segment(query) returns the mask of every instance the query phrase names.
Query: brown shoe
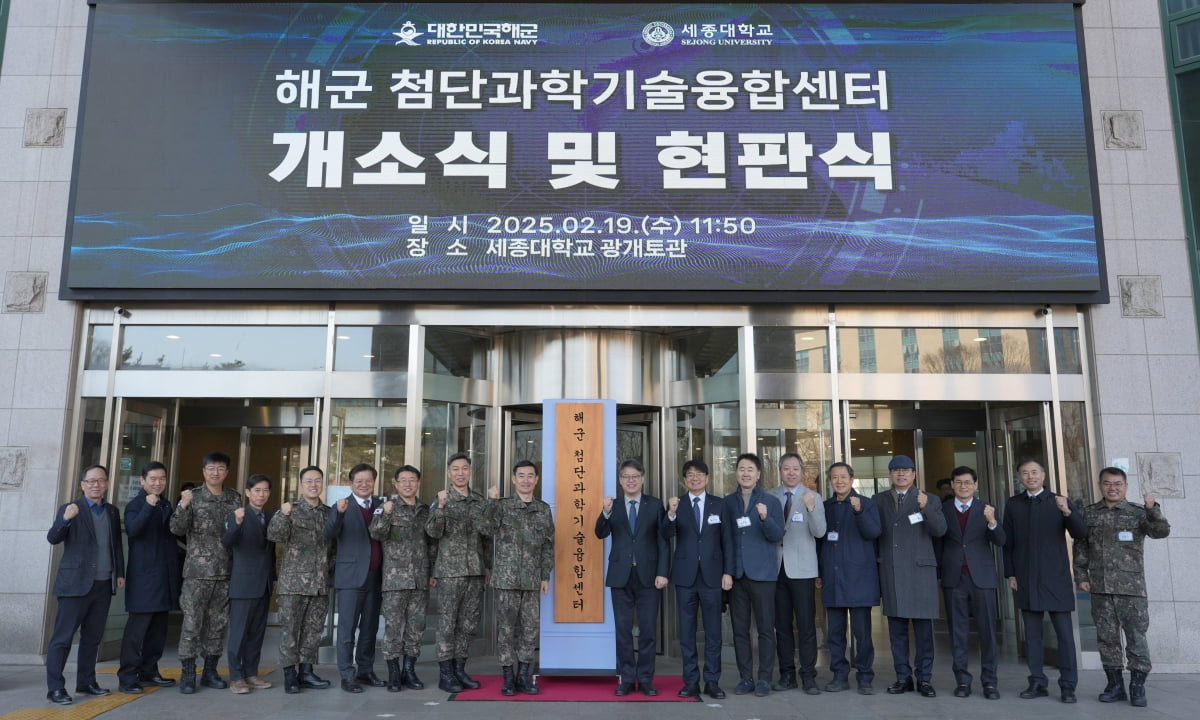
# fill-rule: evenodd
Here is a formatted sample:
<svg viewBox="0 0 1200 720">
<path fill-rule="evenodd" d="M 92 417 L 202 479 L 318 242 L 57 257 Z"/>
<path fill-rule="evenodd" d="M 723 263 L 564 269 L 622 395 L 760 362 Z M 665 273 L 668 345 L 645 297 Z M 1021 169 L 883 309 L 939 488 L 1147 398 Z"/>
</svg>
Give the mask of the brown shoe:
<svg viewBox="0 0 1200 720">
<path fill-rule="evenodd" d="M 257 676 L 252 676 L 244 679 L 247 685 L 254 689 L 266 689 L 272 687 L 272 683 L 268 681 L 264 680 Z"/>
<path fill-rule="evenodd" d="M 239 679 L 232 682 L 230 686 L 230 689 L 233 694 L 247 694 L 251 692 L 250 688 L 247 681 Z"/>
</svg>

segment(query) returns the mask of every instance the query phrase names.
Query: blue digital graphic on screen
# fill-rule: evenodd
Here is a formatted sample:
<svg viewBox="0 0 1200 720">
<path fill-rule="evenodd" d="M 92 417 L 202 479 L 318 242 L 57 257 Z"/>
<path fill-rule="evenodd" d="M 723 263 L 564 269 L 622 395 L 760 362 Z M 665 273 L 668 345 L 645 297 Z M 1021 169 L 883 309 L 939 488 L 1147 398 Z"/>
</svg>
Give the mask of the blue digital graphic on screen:
<svg viewBox="0 0 1200 720">
<path fill-rule="evenodd" d="M 1074 7 L 1068 3 L 715 5 L 491 4 L 100 4 L 94 13 L 64 280 L 69 290 L 245 290 L 382 291 L 551 291 L 558 297 L 621 297 L 621 293 L 709 292 L 716 303 L 728 297 L 835 298 L 841 293 L 996 292 L 1039 297 L 1103 291 Z"/>
</svg>

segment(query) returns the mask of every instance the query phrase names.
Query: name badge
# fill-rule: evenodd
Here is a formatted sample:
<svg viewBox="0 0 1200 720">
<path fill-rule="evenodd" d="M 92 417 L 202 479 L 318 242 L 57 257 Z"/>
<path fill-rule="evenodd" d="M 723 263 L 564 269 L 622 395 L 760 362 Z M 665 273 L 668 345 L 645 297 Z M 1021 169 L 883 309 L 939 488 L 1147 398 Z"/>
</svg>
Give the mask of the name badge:
<svg viewBox="0 0 1200 720">
<path fill-rule="evenodd" d="M 792 515 L 791 520 L 793 522 L 804 522 L 804 515 L 800 512 L 796 512 Z"/>
<path fill-rule="evenodd" d="M 713 525 L 720 524 L 721 520 L 719 515 L 709 515 L 707 518 L 707 524 Z"/>
<path fill-rule="evenodd" d="M 1124 542 L 1130 542 L 1134 540 L 1134 536 L 1131 531 L 1125 530 L 1127 531 L 1120 531 L 1118 534 L 1118 540 Z"/>
<path fill-rule="evenodd" d="M 737 523 L 737 527 L 741 528 L 745 528 L 751 526 L 751 522 L 749 518 L 744 516 L 738 518 Z"/>
<path fill-rule="evenodd" d="M 378 507 L 373 511 L 373 515 L 377 515 L 382 514 L 383 510 L 382 507 Z"/>
<path fill-rule="evenodd" d="M 914 525 L 923 522 L 924 518 L 921 512 L 916 512 L 909 515 L 908 518 L 910 524 Z"/>
<path fill-rule="evenodd" d="M 835 542 L 838 541 L 839 535 L 838 531 L 828 531 L 825 537 L 827 540 Z"/>
</svg>

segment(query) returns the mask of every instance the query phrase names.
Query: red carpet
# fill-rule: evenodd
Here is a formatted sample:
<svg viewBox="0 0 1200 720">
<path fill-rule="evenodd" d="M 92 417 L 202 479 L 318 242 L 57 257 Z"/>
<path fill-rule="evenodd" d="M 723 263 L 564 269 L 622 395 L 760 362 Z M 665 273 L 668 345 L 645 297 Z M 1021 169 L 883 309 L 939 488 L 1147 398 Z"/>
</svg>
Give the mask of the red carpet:
<svg viewBox="0 0 1200 720">
<path fill-rule="evenodd" d="M 682 687 L 682 679 L 678 677 L 659 677 L 655 679 L 655 686 L 659 691 L 659 696 L 649 697 L 636 690 L 625 697 L 618 697 L 613 694 L 618 682 L 614 676 L 594 677 L 538 676 L 537 684 L 541 692 L 537 695 L 529 695 L 521 693 L 508 697 L 501 694 L 502 677 L 498 676 L 486 676 L 477 675 L 473 677 L 483 685 L 479 690 L 469 690 L 452 695 L 449 699 L 460 701 L 528 701 L 553 702 L 697 702 L 695 698 L 681 698 L 676 695 Z"/>
</svg>

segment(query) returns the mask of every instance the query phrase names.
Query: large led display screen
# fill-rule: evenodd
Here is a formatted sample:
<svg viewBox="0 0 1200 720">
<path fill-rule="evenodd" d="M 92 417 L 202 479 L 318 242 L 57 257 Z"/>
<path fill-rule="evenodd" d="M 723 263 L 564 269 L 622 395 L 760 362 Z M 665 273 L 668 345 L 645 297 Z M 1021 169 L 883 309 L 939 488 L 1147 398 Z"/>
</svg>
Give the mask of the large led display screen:
<svg viewBox="0 0 1200 720">
<path fill-rule="evenodd" d="M 92 17 L 63 285 L 69 297 L 113 295 L 342 298 L 765 301 L 973 298 L 980 301 L 1106 299 L 1075 10 L 1071 3 L 704 5 L 636 4 L 99 3 Z"/>
</svg>

